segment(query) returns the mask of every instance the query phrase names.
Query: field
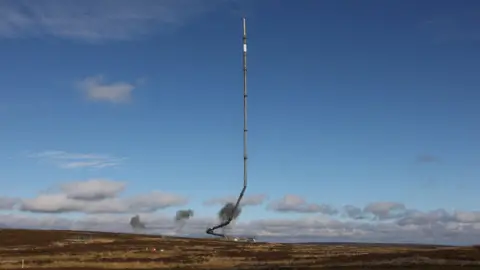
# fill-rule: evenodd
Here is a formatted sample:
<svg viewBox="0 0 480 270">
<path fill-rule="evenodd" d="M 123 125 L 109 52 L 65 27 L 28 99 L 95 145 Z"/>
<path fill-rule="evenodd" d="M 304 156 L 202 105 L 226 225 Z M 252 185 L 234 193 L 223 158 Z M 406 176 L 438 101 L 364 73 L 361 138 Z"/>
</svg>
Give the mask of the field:
<svg viewBox="0 0 480 270">
<path fill-rule="evenodd" d="M 480 247 L 451 247 L 351 244 L 284 244 L 262 243 L 239 243 L 222 240 L 178 238 L 146 235 L 65 231 L 9 230 L 0 230 L 0 269 L 21 269 L 22 267 L 30 269 L 50 268 L 63 269 L 184 269 L 352 269 L 423 269 L 480 269 Z"/>
</svg>

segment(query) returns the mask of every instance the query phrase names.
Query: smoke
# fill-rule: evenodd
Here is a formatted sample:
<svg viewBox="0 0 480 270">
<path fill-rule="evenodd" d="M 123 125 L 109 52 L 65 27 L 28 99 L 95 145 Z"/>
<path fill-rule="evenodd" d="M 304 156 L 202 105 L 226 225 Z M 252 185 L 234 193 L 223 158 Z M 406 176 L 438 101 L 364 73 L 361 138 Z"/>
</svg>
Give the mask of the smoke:
<svg viewBox="0 0 480 270">
<path fill-rule="evenodd" d="M 176 232 L 180 232 L 186 224 L 187 220 L 194 216 L 194 211 L 190 209 L 187 210 L 179 210 L 176 212 L 175 219 L 175 224 L 176 228 L 175 230 Z"/>
<path fill-rule="evenodd" d="M 141 231 L 146 228 L 145 224 L 140 221 L 140 218 L 138 214 L 130 219 L 130 224 L 135 232 L 137 232 Z"/>
<path fill-rule="evenodd" d="M 230 217 L 232 220 L 237 219 L 241 212 L 241 208 L 239 206 L 236 210 L 235 208 L 235 204 L 233 203 L 227 203 L 219 212 L 218 214 L 221 221 L 224 222 L 228 220 Z"/>
<path fill-rule="evenodd" d="M 239 205 L 235 210 L 235 204 L 230 202 L 231 203 L 226 203 L 223 208 L 219 211 L 218 216 L 221 222 L 225 222 L 231 219 L 232 221 L 237 219 L 241 212 L 241 209 Z M 231 228 L 231 222 L 229 225 L 222 228 L 222 233 L 225 234 L 227 230 Z"/>
</svg>

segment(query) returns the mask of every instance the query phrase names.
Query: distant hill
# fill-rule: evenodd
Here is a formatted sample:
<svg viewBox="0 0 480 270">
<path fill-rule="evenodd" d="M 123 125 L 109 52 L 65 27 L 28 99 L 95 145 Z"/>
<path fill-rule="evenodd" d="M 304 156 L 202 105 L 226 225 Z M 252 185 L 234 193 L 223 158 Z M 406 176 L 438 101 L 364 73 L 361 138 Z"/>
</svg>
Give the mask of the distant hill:
<svg viewBox="0 0 480 270">
<path fill-rule="evenodd" d="M 402 247 L 423 248 L 430 249 L 440 247 L 456 247 L 452 245 L 435 245 L 429 244 L 407 243 L 378 243 L 356 242 L 301 242 L 299 243 L 294 243 L 297 244 L 318 245 L 323 245 L 327 246 L 336 245 L 355 246 L 362 247 L 360 246 L 369 247 L 383 247 L 381 246 L 390 247 L 395 246 Z"/>
</svg>

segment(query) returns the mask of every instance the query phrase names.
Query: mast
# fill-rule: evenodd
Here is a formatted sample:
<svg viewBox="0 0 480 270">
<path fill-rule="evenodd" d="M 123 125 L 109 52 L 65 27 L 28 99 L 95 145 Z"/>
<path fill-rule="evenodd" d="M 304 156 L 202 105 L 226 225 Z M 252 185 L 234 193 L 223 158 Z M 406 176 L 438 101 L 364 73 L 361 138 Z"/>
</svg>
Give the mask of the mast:
<svg viewBox="0 0 480 270">
<path fill-rule="evenodd" d="M 243 116 L 244 120 L 243 143 L 243 152 L 244 160 L 243 164 L 244 174 L 243 179 L 244 177 L 244 187 L 248 186 L 247 185 L 247 181 L 248 177 L 247 172 L 247 162 L 248 158 L 247 147 L 247 135 L 248 131 L 247 126 L 247 100 L 248 96 L 247 91 L 247 47 L 246 24 L 246 19 L 244 16 L 243 21 Z"/>
<path fill-rule="evenodd" d="M 243 197 L 247 187 L 247 162 L 248 158 L 247 147 L 247 135 L 248 131 L 247 126 L 247 71 L 247 46 L 246 23 L 246 18 L 244 17 L 242 18 L 243 26 L 243 119 L 243 182 L 243 187 L 231 213 L 227 220 L 220 224 L 206 230 L 206 233 L 212 235 L 226 238 L 227 237 L 223 234 L 213 232 L 217 229 L 222 228 L 230 224 L 233 219 L 233 215 L 237 210 Z"/>
</svg>

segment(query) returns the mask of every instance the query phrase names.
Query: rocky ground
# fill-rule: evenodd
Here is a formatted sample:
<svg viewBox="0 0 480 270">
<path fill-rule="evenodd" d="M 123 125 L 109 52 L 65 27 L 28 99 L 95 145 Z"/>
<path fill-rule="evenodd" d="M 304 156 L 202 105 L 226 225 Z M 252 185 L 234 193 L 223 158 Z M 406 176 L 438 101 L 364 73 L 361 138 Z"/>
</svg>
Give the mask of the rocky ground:
<svg viewBox="0 0 480 270">
<path fill-rule="evenodd" d="M 480 269 L 480 247 L 446 247 L 424 246 L 333 244 L 283 244 L 261 243 L 239 243 L 221 240 L 179 238 L 144 235 L 66 231 L 10 230 L 0 230 L 0 269 L 19 269 L 23 267 L 31 269 L 47 268 L 66 269 L 127 269 L 275 269 L 375 269 L 379 270 L 388 269 L 436 269 Z"/>
</svg>

